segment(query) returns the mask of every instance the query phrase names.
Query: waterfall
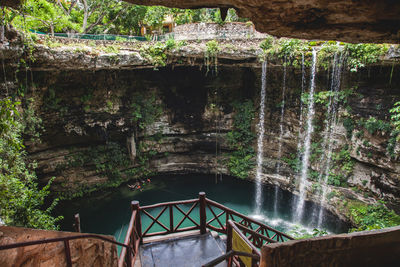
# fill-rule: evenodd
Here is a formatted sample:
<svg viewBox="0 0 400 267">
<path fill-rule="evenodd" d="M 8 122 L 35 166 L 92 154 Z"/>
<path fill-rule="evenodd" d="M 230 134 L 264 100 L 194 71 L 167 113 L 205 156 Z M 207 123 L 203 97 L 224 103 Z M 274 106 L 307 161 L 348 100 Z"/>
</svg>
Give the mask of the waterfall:
<svg viewBox="0 0 400 267">
<path fill-rule="evenodd" d="M 282 97 L 281 110 L 280 119 L 279 130 L 280 130 L 278 142 L 278 160 L 276 168 L 276 175 L 280 174 L 281 161 L 282 153 L 282 141 L 284 129 L 283 124 L 285 109 L 285 101 L 286 81 L 287 69 L 286 62 L 286 58 L 285 56 L 283 65 L 284 67 L 283 73 L 282 92 Z M 277 207 L 279 196 L 278 197 L 279 191 L 279 186 L 275 186 L 274 195 L 274 212 L 275 216 L 277 213 Z"/>
<path fill-rule="evenodd" d="M 262 74 L 261 85 L 260 98 L 261 96 L 260 103 L 259 118 L 257 138 L 257 155 L 256 178 L 256 195 L 255 202 L 256 206 L 255 208 L 255 212 L 258 216 L 261 212 L 261 207 L 263 206 L 262 195 L 262 190 L 261 175 L 262 171 L 263 153 L 263 141 L 265 130 L 264 124 L 265 110 L 265 106 L 266 85 L 267 79 L 266 81 L 267 67 L 267 61 L 265 60 L 262 64 Z"/>
<path fill-rule="evenodd" d="M 323 149 L 324 153 L 321 159 L 321 165 L 323 169 L 319 177 L 319 181 L 321 181 L 322 191 L 319 208 L 318 219 L 318 227 L 321 227 L 323 219 L 324 213 L 323 207 L 326 201 L 326 197 L 328 189 L 328 185 L 329 171 L 331 167 L 331 160 L 333 148 L 333 134 L 337 119 L 338 99 L 338 93 L 340 89 L 341 76 L 343 64 L 343 54 L 342 52 L 338 58 L 338 53 L 335 53 L 332 65 L 332 69 L 331 82 L 330 89 L 332 93 L 330 97 L 328 106 L 327 115 L 325 122 L 325 126 L 323 134 Z"/>
<path fill-rule="evenodd" d="M 315 111 L 314 110 L 314 97 L 315 83 L 316 69 L 317 53 L 315 49 L 313 49 L 312 54 L 311 78 L 310 83 L 310 91 L 308 101 L 307 113 L 306 126 L 306 134 L 303 146 L 304 146 L 304 151 L 302 159 L 302 164 L 301 175 L 299 181 L 299 198 L 297 202 L 296 208 L 296 212 L 295 216 L 297 221 L 300 221 L 302 218 L 304 210 L 305 193 L 305 187 L 308 174 L 309 162 L 311 151 L 311 137 L 313 133 L 313 126 L 312 124 L 314 116 Z"/>
<path fill-rule="evenodd" d="M 303 115 L 304 109 L 304 105 L 301 99 L 300 103 L 300 107 L 299 124 L 298 136 L 297 151 L 297 159 L 300 159 L 302 154 L 303 140 L 302 135 L 303 121 L 304 113 Z M 302 53 L 302 64 L 301 71 L 302 69 L 301 82 L 301 96 L 303 96 L 306 85 L 306 73 L 305 68 L 304 53 Z"/>
</svg>

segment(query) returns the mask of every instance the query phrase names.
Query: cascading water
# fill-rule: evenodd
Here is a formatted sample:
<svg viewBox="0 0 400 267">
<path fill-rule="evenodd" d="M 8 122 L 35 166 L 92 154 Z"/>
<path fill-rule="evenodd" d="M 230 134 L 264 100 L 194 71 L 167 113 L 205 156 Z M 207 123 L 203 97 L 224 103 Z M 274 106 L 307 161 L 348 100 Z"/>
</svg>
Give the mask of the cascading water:
<svg viewBox="0 0 400 267">
<path fill-rule="evenodd" d="M 297 158 L 300 159 L 302 155 L 303 140 L 302 136 L 303 122 L 304 113 L 303 115 L 304 109 L 304 105 L 301 99 L 300 103 L 300 107 L 299 126 L 298 135 L 297 154 Z M 302 53 L 302 64 L 301 89 L 301 96 L 303 96 L 306 85 L 306 73 L 305 68 L 304 53 Z"/>
<path fill-rule="evenodd" d="M 262 73 L 260 98 L 260 104 L 259 119 L 257 139 L 257 155 L 256 178 L 256 187 L 255 210 L 255 215 L 261 215 L 261 209 L 263 205 L 262 196 L 262 190 L 261 175 L 262 171 L 263 151 L 263 141 L 265 130 L 264 124 L 265 110 L 266 83 L 267 83 L 266 77 L 267 71 L 267 61 L 265 60 L 262 65 Z"/>
<path fill-rule="evenodd" d="M 278 142 L 278 162 L 276 168 L 276 175 L 280 174 L 281 161 L 282 151 L 282 141 L 284 129 L 283 120 L 284 120 L 285 106 L 285 101 L 286 81 L 287 68 L 286 65 L 286 57 L 285 57 L 283 66 L 284 68 L 283 73 L 282 94 L 281 112 L 280 117 L 280 121 L 279 130 L 280 130 Z M 279 187 L 275 185 L 274 206 L 274 214 L 277 214 L 277 207 L 279 199 Z"/>
<path fill-rule="evenodd" d="M 309 162 L 311 151 L 311 137 L 313 133 L 313 124 L 312 124 L 315 112 L 314 107 L 314 99 L 315 81 L 316 71 L 317 51 L 313 48 L 312 55 L 311 77 L 310 84 L 310 91 L 309 95 L 307 111 L 306 128 L 306 133 L 304 143 L 304 151 L 302 159 L 302 164 L 301 175 L 299 181 L 299 198 L 297 202 L 296 208 L 295 219 L 299 222 L 302 218 L 304 210 L 305 192 L 306 181 L 308 174 Z"/>
<path fill-rule="evenodd" d="M 323 135 L 323 141 L 324 139 L 323 148 L 324 154 L 321 160 L 321 166 L 324 166 L 324 170 L 321 174 L 319 178 L 321 182 L 322 188 L 322 192 L 320 202 L 318 217 L 318 227 L 321 227 L 323 219 L 324 213 L 323 207 L 326 201 L 326 197 L 328 189 L 328 185 L 329 171 L 331 167 L 331 160 L 334 142 L 333 144 L 333 137 L 332 139 L 334 129 L 336 125 L 337 120 L 338 98 L 338 93 L 340 89 L 342 68 L 343 66 L 343 53 L 340 52 L 340 56 L 338 58 L 338 53 L 335 53 L 333 61 L 331 80 L 331 95 L 329 101 L 327 113 L 327 117 L 325 121 L 325 127 Z"/>
</svg>

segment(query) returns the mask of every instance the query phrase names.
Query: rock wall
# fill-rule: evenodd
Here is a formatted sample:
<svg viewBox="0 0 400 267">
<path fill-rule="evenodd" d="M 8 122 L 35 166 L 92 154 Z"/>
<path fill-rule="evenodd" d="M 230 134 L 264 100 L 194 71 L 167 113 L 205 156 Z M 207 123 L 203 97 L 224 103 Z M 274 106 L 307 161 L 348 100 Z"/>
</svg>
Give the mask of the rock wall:
<svg viewBox="0 0 400 267">
<path fill-rule="evenodd" d="M 29 246 L 5 250 L 0 250 L 0 266 L 67 266 L 64 243 L 62 241 L 51 243 Z M 114 244 L 106 242 L 102 240 L 90 238 L 91 239 L 78 239 L 69 241 L 72 262 L 73 266 L 118 266 L 118 261 L 117 249 Z M 0 226 L 0 245 L 4 245 L 45 239 L 60 238 L 75 235 L 80 235 L 80 233 L 75 233 L 55 231 L 30 229 L 28 228 Z M 103 236 L 105 237 L 115 241 L 114 236 Z"/>
<path fill-rule="evenodd" d="M 237 39 L 264 38 L 268 35 L 256 32 L 252 23 L 247 24 L 238 22 L 236 23 L 229 23 L 222 25 L 215 23 L 195 23 L 179 25 L 175 27 L 173 31 L 173 35 L 175 40 L 197 40 L 230 39 Z"/>
<path fill-rule="evenodd" d="M 36 61 L 32 63 L 31 68 L 17 73 L 18 81 L 24 81 L 24 99 L 32 97 L 34 101 L 26 101 L 25 107 L 33 110 L 42 120 L 41 143 L 25 138 L 29 157 L 38 164 L 37 173 L 43 183 L 54 177 L 53 190 L 71 197 L 78 196 L 97 189 L 119 185 L 124 181 L 157 173 L 220 173 L 231 174 L 228 163 L 234 149 L 229 143 L 226 135 L 234 130 L 233 123 L 236 114 L 233 107 L 235 102 L 251 101 L 258 112 L 261 71 L 261 64 L 257 59 L 259 42 L 247 41 L 222 42 L 217 65 L 204 66 L 204 43 L 191 43 L 170 53 L 166 67 L 155 68 L 143 59 L 137 48 L 126 46 L 121 48 L 120 54 L 89 51 L 99 48 L 84 44 L 86 51 L 78 51 L 66 41 L 65 46 L 52 49 L 39 45 L 35 51 Z M 370 132 L 368 121 L 372 116 L 381 123 L 389 124 L 389 110 L 400 95 L 400 78 L 398 65 L 382 61 L 378 64 L 362 69 L 355 73 L 344 71 L 342 78 L 342 92 L 350 91 L 340 102 L 339 119 L 334 131 L 334 151 L 338 158 L 332 166 L 336 175 L 340 175 L 341 183 L 330 187 L 327 208 L 347 220 L 350 203 L 358 201 L 373 203 L 378 199 L 384 199 L 395 209 L 399 210 L 399 160 L 397 156 L 399 150 L 391 135 L 391 130 L 379 129 Z M 285 113 L 283 117 L 282 158 L 278 158 L 283 77 L 284 68 L 278 59 L 268 64 L 263 173 L 262 178 L 265 183 L 275 184 L 297 194 L 296 176 L 298 172 L 295 165 L 299 138 L 302 72 L 299 68 L 287 67 L 285 103 Z M 321 133 L 327 113 L 326 104 L 321 97 L 320 102 L 316 103 L 315 133 L 313 137 L 312 174 L 321 173 Z M 6 81 L 2 86 L 2 95 L 18 91 L 19 85 L 14 81 L 15 69 L 18 65 L 15 55 L 22 52 L 17 46 L 10 46 L 1 53 L 5 63 Z M 316 78 L 317 92 L 329 90 L 331 71 L 320 68 Z M 309 180 L 307 187 L 307 199 L 320 202 L 320 182 Z M 257 114 L 253 115 L 252 132 L 256 134 Z M 345 121 L 351 124 L 352 130 L 349 136 Z M 309 71 L 307 66 L 305 75 L 308 89 Z M 247 177 L 252 180 L 255 175 L 252 169 Z M 349 157 L 341 160 L 341 151 Z M 275 172 L 280 163 L 280 173 Z M 391 154 L 388 145 L 393 145 Z"/>
<path fill-rule="evenodd" d="M 262 247 L 260 267 L 272 266 L 276 267 L 281 266 L 359 266 L 363 265 L 372 266 L 396 266 L 399 259 L 400 227 L 392 227 L 380 230 L 359 232 L 354 233 L 312 238 L 313 239 L 294 240 L 278 243 L 266 245 Z"/>
</svg>

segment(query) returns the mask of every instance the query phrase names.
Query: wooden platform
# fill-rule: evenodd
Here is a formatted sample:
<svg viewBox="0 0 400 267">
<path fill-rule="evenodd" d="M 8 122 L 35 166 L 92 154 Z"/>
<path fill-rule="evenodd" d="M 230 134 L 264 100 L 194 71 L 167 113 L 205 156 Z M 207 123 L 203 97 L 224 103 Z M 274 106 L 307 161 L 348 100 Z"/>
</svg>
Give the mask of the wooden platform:
<svg viewBox="0 0 400 267">
<path fill-rule="evenodd" d="M 223 241 L 217 236 L 213 235 L 209 232 L 205 234 L 201 235 L 197 233 L 191 235 L 172 238 L 170 237 L 167 239 L 151 241 L 144 244 L 140 247 L 140 266 L 145 267 L 199 267 L 208 262 L 225 253 L 225 249 Z M 225 262 L 216 266 L 221 267 L 226 266 Z"/>
</svg>

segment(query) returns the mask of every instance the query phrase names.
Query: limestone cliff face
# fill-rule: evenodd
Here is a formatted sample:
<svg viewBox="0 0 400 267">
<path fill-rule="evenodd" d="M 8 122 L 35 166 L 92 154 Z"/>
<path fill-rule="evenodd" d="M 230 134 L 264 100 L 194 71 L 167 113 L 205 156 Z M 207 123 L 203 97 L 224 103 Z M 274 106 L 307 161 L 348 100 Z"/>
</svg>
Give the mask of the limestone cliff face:
<svg viewBox="0 0 400 267">
<path fill-rule="evenodd" d="M 250 100 L 258 111 L 261 70 L 261 64 L 257 62 L 258 44 L 249 42 L 246 47 L 231 53 L 227 44 L 218 57 L 218 66 L 204 66 L 204 52 L 200 48 L 204 43 L 190 45 L 170 54 L 166 67 L 158 67 L 157 71 L 135 50 L 115 54 L 68 51 L 68 49 L 39 47 L 35 51 L 37 60 L 32 64 L 31 71 L 18 73 L 21 79 L 27 75 L 30 86 L 27 95 L 34 98 L 32 107 L 43 121 L 41 143 L 27 141 L 26 145 L 31 159 L 38 163 L 37 174 L 43 182 L 55 176 L 53 189 L 68 194 L 82 193 L 103 187 L 119 185 L 123 181 L 156 173 L 230 173 L 227 163 L 233 149 L 227 142 L 227 133 L 233 130 L 233 120 L 236 115 L 232 103 Z M 330 186 L 331 195 L 326 207 L 346 220 L 344 201 L 360 200 L 373 203 L 377 199 L 386 199 L 394 208 L 399 207 L 400 192 L 398 146 L 394 146 L 389 154 L 390 131 L 376 130 L 371 133 L 365 121 L 372 117 L 383 122 L 389 121 L 389 110 L 400 95 L 400 79 L 398 65 L 382 63 L 360 70 L 356 73 L 345 71 L 342 76 L 342 91 L 353 89 L 340 104 L 338 122 L 333 133 L 334 151 L 338 156 L 342 150 L 350 155 L 346 160 L 338 158 L 332 165 L 332 169 L 338 167 L 340 172 L 344 164 L 351 162 L 351 169 L 343 176 L 347 181 L 346 186 Z M 287 66 L 285 104 L 282 141 L 282 160 L 278 159 L 283 76 L 283 66 L 277 62 L 268 66 L 263 172 L 262 178 L 265 183 L 277 184 L 284 189 L 297 193 L 296 178 L 298 174 L 293 163 L 297 155 L 300 121 L 301 69 Z M 321 142 L 327 103 L 316 103 L 317 112 L 313 142 L 315 149 L 310 170 L 317 174 L 322 168 L 319 159 L 324 153 L 317 149 Z M 12 80 L 13 70 L 17 64 L 12 56 L 19 47 L 3 50 L 8 82 Z M 331 72 L 320 69 L 317 75 L 317 92 L 329 90 Z M 317 181 L 309 181 L 307 188 L 307 198 L 319 202 L 320 192 Z M 350 119 L 352 130 L 350 135 L 344 122 L 346 118 Z M 12 90 L 16 83 L 2 84 L 3 89 Z M 252 132 L 256 133 L 257 114 L 254 115 Z M 147 115 L 148 122 L 145 126 L 139 123 Z M 248 179 L 254 179 L 254 172 L 250 170 Z M 306 76 L 308 91 L 309 73 L 307 69 Z M 278 163 L 281 170 L 277 174 Z"/>
</svg>

